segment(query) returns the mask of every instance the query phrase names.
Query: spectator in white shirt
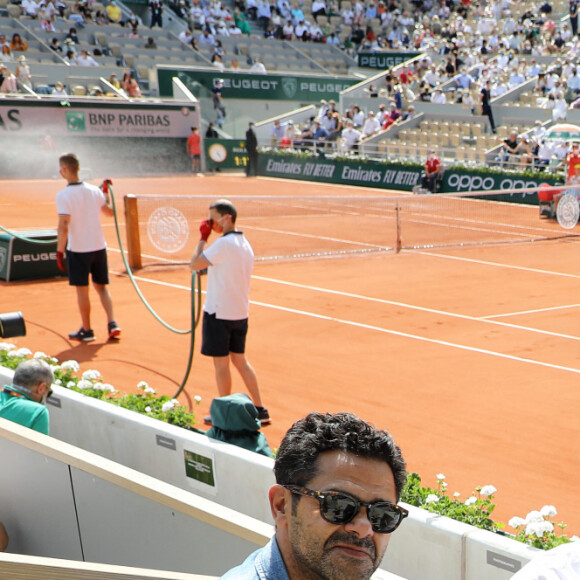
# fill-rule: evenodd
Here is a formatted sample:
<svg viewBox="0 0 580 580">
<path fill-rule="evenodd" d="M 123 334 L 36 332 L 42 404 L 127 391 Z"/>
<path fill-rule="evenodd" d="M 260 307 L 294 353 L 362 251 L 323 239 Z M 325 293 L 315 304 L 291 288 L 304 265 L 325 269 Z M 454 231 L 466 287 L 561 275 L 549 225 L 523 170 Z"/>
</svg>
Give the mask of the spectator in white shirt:
<svg viewBox="0 0 580 580">
<path fill-rule="evenodd" d="M 565 100 L 562 92 L 558 92 L 556 96 L 555 104 L 552 110 L 552 119 L 556 122 L 561 120 L 565 120 L 567 116 L 568 106 Z"/>
<path fill-rule="evenodd" d="M 258 19 L 263 29 L 266 29 L 270 21 L 271 17 L 271 8 L 268 0 L 261 0 L 258 6 L 258 12 L 257 10 Z"/>
<path fill-rule="evenodd" d="M 381 129 L 381 125 L 379 121 L 375 116 L 374 111 L 369 111 L 367 120 L 366 120 L 362 130 L 363 137 L 369 137 L 377 132 Z"/>
<path fill-rule="evenodd" d="M 438 86 L 436 85 L 440 83 L 440 75 L 436 69 L 436 65 L 432 64 L 430 68 L 424 75 L 423 79 L 432 87 Z"/>
<path fill-rule="evenodd" d="M 209 44 L 213 45 L 214 43 L 214 38 L 209 31 L 210 30 L 204 29 L 204 30 L 202 34 L 199 39 L 199 43 L 202 44 Z"/>
<path fill-rule="evenodd" d="M 538 142 L 542 142 L 541 141 L 544 137 L 546 133 L 546 129 L 542 124 L 541 120 L 536 120 L 534 124 L 534 127 L 531 132 L 531 136 Z"/>
<path fill-rule="evenodd" d="M 317 22 L 318 16 L 324 16 L 327 14 L 326 3 L 324 0 L 314 0 L 311 9 L 314 20 Z"/>
<path fill-rule="evenodd" d="M 23 0 L 21 5 L 22 11 L 23 9 L 24 14 L 32 18 L 36 18 L 40 7 L 34 0 Z"/>
<path fill-rule="evenodd" d="M 346 9 L 342 11 L 341 17 L 343 25 L 348 27 L 353 25 L 354 21 L 354 13 L 349 4 Z"/>
<path fill-rule="evenodd" d="M 189 44 L 194 35 L 192 31 L 188 28 L 180 33 L 178 36 L 179 40 L 187 44 Z"/>
<path fill-rule="evenodd" d="M 347 121 L 347 127 L 343 130 L 341 134 L 343 147 L 345 151 L 349 151 L 354 149 L 357 147 L 361 134 L 358 130 L 354 129 L 353 122 L 351 121 Z"/>
<path fill-rule="evenodd" d="M 91 56 L 88 54 L 87 50 L 82 50 L 80 54 L 76 57 L 75 62 L 77 66 L 83 66 L 98 67 L 99 63 Z"/>
<path fill-rule="evenodd" d="M 294 27 L 291 19 L 288 19 L 286 23 L 283 27 L 282 32 L 283 38 L 286 40 L 292 40 L 292 39 L 294 35 Z"/>
<path fill-rule="evenodd" d="M 447 101 L 446 97 L 442 90 L 440 88 L 436 88 L 433 92 L 430 99 L 431 103 L 438 104 L 445 104 Z"/>
<path fill-rule="evenodd" d="M 524 83 L 526 80 L 524 76 L 524 75 L 517 71 L 515 71 L 510 75 L 509 82 L 510 88 L 513 88 L 520 84 Z"/>
<path fill-rule="evenodd" d="M 224 20 L 220 20 L 217 27 L 216 32 L 217 35 L 222 36 L 228 37 L 230 36 L 230 32 L 228 28 L 227 28 Z"/>
<path fill-rule="evenodd" d="M 262 63 L 260 58 L 256 57 L 254 60 L 254 62 L 249 70 L 254 73 L 266 74 L 267 72 L 265 65 Z"/>
<path fill-rule="evenodd" d="M 532 59 L 530 65 L 527 69 L 526 74 L 528 78 L 536 76 L 541 72 L 541 68 L 537 63 L 535 59 Z"/>
</svg>

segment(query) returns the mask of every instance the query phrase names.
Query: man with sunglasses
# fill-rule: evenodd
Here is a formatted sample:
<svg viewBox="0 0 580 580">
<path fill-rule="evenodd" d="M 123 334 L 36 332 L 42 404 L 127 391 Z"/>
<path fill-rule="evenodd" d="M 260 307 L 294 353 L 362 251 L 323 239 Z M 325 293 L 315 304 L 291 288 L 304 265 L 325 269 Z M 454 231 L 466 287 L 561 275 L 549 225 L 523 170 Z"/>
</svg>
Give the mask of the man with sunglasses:
<svg viewBox="0 0 580 580">
<path fill-rule="evenodd" d="M 274 469 L 277 484 L 270 489 L 269 499 L 276 530 L 274 538 L 263 548 L 250 555 L 243 564 L 225 573 L 224 580 L 368 580 L 378 567 L 385 553 L 391 534 L 409 513 L 397 504 L 406 478 L 406 465 L 400 450 L 389 434 L 348 413 L 328 414 L 312 413 L 294 424 L 286 434 L 277 453 Z"/>
<path fill-rule="evenodd" d="M 54 375 L 49 365 L 44 361 L 37 359 L 32 359 L 21 362 L 14 373 L 12 385 L 5 385 L 0 392 L 0 417 L 17 423 L 48 435 L 49 431 L 49 414 L 45 404 L 47 398 L 51 393 L 51 386 L 54 381 Z"/>
</svg>

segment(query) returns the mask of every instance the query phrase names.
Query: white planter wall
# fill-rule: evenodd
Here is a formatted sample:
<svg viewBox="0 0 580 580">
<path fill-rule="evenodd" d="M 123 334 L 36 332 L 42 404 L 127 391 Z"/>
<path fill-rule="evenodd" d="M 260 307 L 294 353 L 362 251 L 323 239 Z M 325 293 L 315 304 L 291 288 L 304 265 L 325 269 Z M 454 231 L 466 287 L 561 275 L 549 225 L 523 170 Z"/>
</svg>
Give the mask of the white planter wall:
<svg viewBox="0 0 580 580">
<path fill-rule="evenodd" d="M 267 491 L 274 482 L 271 459 L 141 415 L 60 387 L 56 387 L 49 406 L 52 436 L 207 498 L 266 523 L 273 523 L 267 498 Z M 489 532 L 407 505 L 411 515 L 393 535 L 381 568 L 411 580 L 506 580 L 537 554 L 537 550 L 503 536 Z M 209 459 L 213 465 L 216 485 L 210 486 L 186 475 L 185 452 L 191 452 Z M 0 367 L 0 382 L 11 382 L 12 372 Z"/>
</svg>

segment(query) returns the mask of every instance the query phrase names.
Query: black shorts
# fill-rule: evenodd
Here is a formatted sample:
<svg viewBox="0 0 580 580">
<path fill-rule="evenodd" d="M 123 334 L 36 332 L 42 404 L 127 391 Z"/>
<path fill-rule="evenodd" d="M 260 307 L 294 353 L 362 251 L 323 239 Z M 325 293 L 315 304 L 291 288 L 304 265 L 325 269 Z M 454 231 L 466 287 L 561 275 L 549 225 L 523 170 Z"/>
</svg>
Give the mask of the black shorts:
<svg viewBox="0 0 580 580">
<path fill-rule="evenodd" d="M 106 249 L 102 249 L 94 252 L 77 252 L 67 251 L 67 264 L 69 275 L 69 285 L 78 286 L 88 286 L 89 282 L 89 273 L 92 277 L 92 281 L 97 284 L 104 285 L 109 284 L 107 256 Z"/>
<path fill-rule="evenodd" d="M 217 319 L 215 314 L 210 314 L 204 312 L 202 331 L 202 343 L 201 352 L 203 355 L 215 357 L 228 356 L 230 352 L 242 354 L 245 352 L 245 346 L 248 327 L 248 319 L 232 320 Z"/>
</svg>

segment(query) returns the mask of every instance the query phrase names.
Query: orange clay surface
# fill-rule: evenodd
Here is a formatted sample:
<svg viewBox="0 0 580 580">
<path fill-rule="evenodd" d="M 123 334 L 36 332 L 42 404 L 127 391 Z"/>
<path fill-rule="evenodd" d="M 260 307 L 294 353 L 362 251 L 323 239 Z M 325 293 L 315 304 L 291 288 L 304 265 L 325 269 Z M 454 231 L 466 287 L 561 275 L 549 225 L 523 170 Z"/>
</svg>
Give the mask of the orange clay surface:
<svg viewBox="0 0 580 580">
<path fill-rule="evenodd" d="M 310 411 L 350 411 L 393 433 L 412 471 L 421 474 L 424 484 L 436 487 L 436 474 L 444 473 L 451 493 L 458 491 L 465 500 L 477 486 L 492 484 L 497 488 L 495 519 L 501 522 L 551 503 L 559 510 L 555 520 L 568 522 L 568 535 L 580 534 L 580 511 L 578 507 L 580 428 L 580 245 L 574 238 L 544 242 L 375 253 L 310 260 L 257 262 L 252 282 L 250 328 L 246 353 L 257 371 L 264 400 L 274 422 L 263 430 L 274 449 L 291 424 Z M 80 326 L 74 293 L 65 279 L 11 282 L 0 281 L 0 312 L 23 311 L 29 334 L 9 341 L 65 360 L 76 359 L 84 370 L 94 368 L 121 391 L 133 391 L 142 379 L 162 393 L 172 395 L 185 375 L 190 338 L 168 331 L 146 310 L 125 274 L 112 220 L 104 218 L 112 277 L 110 286 L 123 336 L 118 343 L 106 343 L 106 319 L 93 291 L 93 324 L 98 340 L 89 344 L 72 343 L 66 335 Z M 115 179 L 117 207 L 126 193 L 226 196 L 234 200 L 238 195 L 378 195 L 379 191 L 297 182 L 227 176 Z M 60 180 L 0 181 L 0 225 L 10 229 L 52 229 L 56 227 L 55 195 L 65 184 Z M 185 329 L 190 326 L 190 272 L 185 266 L 147 267 L 135 274 L 146 298 L 168 324 Z M 211 359 L 199 355 L 199 328 L 193 368 L 181 403 L 188 405 L 200 394 L 203 403 L 195 410 L 201 420 L 216 393 Z M 308 219 L 306 231 L 315 236 L 322 225 Z M 261 221 L 264 228 L 279 228 L 276 216 Z M 195 221 L 187 250 L 192 253 L 197 240 Z M 234 374 L 234 391 L 245 391 L 239 377 Z M 262 245 L 261 237 L 247 230 L 249 240 Z M 364 229 L 345 236 L 364 240 Z M 538 219 L 538 227 L 556 227 Z M 244 215 L 239 216 L 240 229 L 244 229 Z"/>
</svg>

